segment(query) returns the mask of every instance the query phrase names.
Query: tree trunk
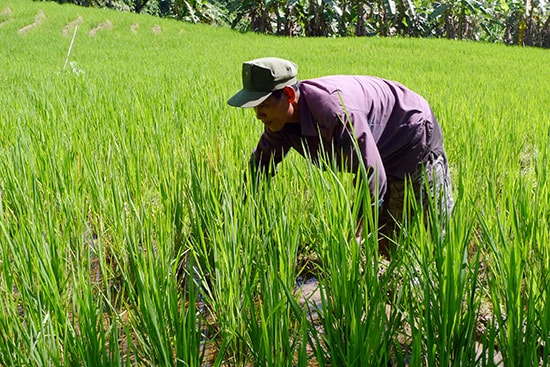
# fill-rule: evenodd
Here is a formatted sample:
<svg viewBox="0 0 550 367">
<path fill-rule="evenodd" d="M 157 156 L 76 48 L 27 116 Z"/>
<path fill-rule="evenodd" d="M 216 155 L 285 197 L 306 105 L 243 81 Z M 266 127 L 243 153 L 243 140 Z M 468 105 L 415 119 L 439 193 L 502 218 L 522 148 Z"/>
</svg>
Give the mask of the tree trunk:
<svg viewBox="0 0 550 367">
<path fill-rule="evenodd" d="M 307 35 L 312 36 L 316 36 L 317 34 L 317 21 L 318 15 L 317 8 L 315 4 L 314 0 L 310 0 L 309 3 L 309 12 L 311 16 L 310 20 L 307 25 Z"/>
<path fill-rule="evenodd" d="M 348 3 L 347 0 L 341 0 L 341 6 L 342 15 L 341 15 L 338 23 L 339 25 L 339 35 L 342 36 L 346 36 L 347 34 L 347 26 L 348 22 L 346 16 Z"/>
<path fill-rule="evenodd" d="M 148 2 L 150 0 L 135 0 L 134 7 L 135 8 L 135 12 L 139 14 L 143 9 Z"/>
<path fill-rule="evenodd" d="M 452 10 L 451 7 L 450 7 L 445 10 L 445 28 L 446 38 L 449 39 L 455 39 L 456 35 L 456 31 L 455 26 L 453 20 Z"/>
<path fill-rule="evenodd" d="M 365 36 L 366 34 L 365 19 L 365 11 L 362 0 L 355 1 L 355 5 L 357 9 L 357 20 L 355 30 L 355 35 L 358 36 Z"/>
<path fill-rule="evenodd" d="M 463 39 L 464 30 L 465 20 L 465 15 L 466 17 L 465 10 L 466 5 L 463 0 L 460 3 L 461 8 L 460 9 L 459 21 L 458 30 L 458 39 L 461 40 Z"/>
<path fill-rule="evenodd" d="M 525 5 L 525 11 L 524 15 L 525 21 L 525 30 L 523 40 L 523 45 L 532 46 L 534 42 L 533 41 L 535 37 L 533 33 L 537 32 L 534 28 L 533 21 L 532 0 L 526 0 Z"/>
<path fill-rule="evenodd" d="M 292 17 L 291 9 L 288 3 L 289 2 L 286 2 L 285 9 L 285 32 L 287 36 L 293 36 L 293 25 L 291 17 Z"/>
<path fill-rule="evenodd" d="M 387 31 L 386 16 L 385 9 L 383 5 L 383 0 L 379 0 L 378 2 L 379 10 L 379 34 L 384 37 L 387 36 Z"/>
</svg>

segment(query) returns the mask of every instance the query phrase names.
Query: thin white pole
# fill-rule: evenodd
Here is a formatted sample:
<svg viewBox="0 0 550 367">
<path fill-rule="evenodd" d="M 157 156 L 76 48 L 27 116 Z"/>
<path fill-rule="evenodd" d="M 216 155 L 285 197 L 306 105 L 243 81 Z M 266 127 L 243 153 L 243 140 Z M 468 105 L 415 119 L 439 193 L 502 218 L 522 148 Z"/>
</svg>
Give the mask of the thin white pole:
<svg viewBox="0 0 550 367">
<path fill-rule="evenodd" d="M 72 37 L 68 51 L 66 57 L 63 69 L 63 73 L 65 71 L 69 58 L 72 48 L 75 38 L 77 32 L 78 26 L 75 26 L 74 32 Z"/>
</svg>

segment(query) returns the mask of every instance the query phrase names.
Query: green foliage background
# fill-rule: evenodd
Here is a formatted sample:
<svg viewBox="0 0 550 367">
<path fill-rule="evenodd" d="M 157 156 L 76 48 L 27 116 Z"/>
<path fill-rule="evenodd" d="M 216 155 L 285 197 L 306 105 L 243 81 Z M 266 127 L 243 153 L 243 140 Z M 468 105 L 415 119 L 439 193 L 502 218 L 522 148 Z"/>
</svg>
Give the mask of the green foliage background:
<svg viewBox="0 0 550 367">
<path fill-rule="evenodd" d="M 136 0 L 56 0 L 60 3 L 72 3 L 86 6 L 107 7 L 125 11 L 152 14 L 163 17 L 171 17 L 189 22 L 223 25 L 243 31 L 292 36 L 375 36 L 444 37 L 450 39 L 466 39 L 550 48 L 550 4 L 544 0 L 497 0 L 426 1 L 420 0 L 284 0 Z"/>
</svg>

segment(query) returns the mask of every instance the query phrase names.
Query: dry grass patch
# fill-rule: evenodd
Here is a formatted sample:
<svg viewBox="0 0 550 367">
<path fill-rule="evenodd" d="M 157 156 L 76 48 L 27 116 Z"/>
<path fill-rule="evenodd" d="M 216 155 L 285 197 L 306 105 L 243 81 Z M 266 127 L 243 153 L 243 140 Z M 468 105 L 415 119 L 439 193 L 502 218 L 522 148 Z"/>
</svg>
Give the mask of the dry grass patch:
<svg viewBox="0 0 550 367">
<path fill-rule="evenodd" d="M 10 17 L 13 13 L 14 12 L 10 9 L 12 8 L 7 7 L 0 12 L 0 17 Z"/>
<path fill-rule="evenodd" d="M 138 33 L 139 25 L 138 23 L 133 23 L 130 27 L 130 29 L 133 34 L 137 34 Z"/>
<path fill-rule="evenodd" d="M 101 30 L 111 30 L 113 27 L 113 25 L 111 21 L 107 19 L 107 20 L 99 24 L 94 28 L 89 31 L 88 34 L 93 37 L 94 36 Z"/>
<path fill-rule="evenodd" d="M 77 26 L 83 23 L 84 20 L 82 16 L 79 15 L 76 19 L 72 21 L 65 25 L 62 31 L 62 34 L 65 36 L 69 36 L 71 32 L 71 30 L 75 28 Z"/>
<path fill-rule="evenodd" d="M 30 30 L 35 28 L 41 24 L 46 20 L 46 16 L 44 12 L 40 9 L 36 15 L 35 14 L 34 22 L 26 26 L 21 28 L 18 32 L 22 35 L 26 34 Z"/>
</svg>

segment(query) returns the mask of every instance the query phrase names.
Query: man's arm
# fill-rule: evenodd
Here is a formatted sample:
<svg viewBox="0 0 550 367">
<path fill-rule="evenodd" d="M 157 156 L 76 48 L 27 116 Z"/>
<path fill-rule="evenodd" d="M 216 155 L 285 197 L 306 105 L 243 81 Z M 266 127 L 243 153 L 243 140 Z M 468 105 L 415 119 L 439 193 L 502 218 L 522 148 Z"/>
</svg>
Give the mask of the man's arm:
<svg viewBox="0 0 550 367">
<path fill-rule="evenodd" d="M 369 191 L 371 196 L 371 200 L 372 204 L 379 203 L 383 199 L 387 189 L 387 179 L 385 170 L 377 147 L 369 128 L 368 130 L 360 132 L 360 134 L 357 138 L 358 146 L 365 169 L 365 173 L 368 180 Z M 356 172 L 359 174 L 362 172 Z"/>
<path fill-rule="evenodd" d="M 277 166 L 287 154 L 290 148 L 283 134 L 270 131 L 269 129 L 265 129 L 258 143 L 256 148 L 252 153 L 249 160 L 249 173 L 253 179 L 255 184 L 257 184 L 259 179 L 271 177 L 277 173 Z M 245 183 L 246 181 L 246 174 L 245 176 Z"/>
</svg>

